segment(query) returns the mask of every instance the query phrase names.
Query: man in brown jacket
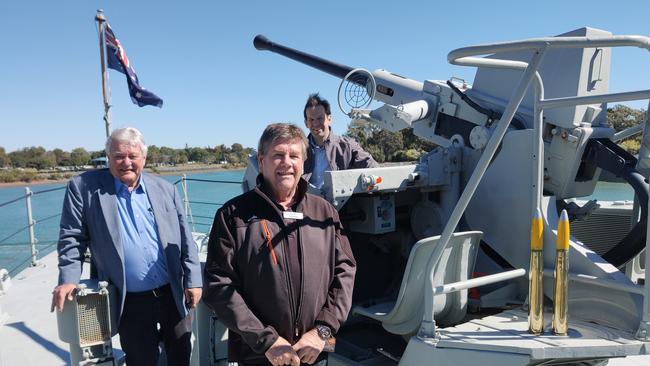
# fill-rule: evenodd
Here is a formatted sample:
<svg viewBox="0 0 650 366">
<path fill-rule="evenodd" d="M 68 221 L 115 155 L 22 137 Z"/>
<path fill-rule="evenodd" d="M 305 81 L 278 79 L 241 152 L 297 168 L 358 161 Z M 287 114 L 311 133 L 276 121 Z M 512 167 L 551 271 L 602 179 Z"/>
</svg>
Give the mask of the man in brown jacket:
<svg viewBox="0 0 650 366">
<path fill-rule="evenodd" d="M 317 93 L 309 95 L 303 111 L 306 126 L 310 132 L 308 138 L 309 143 L 307 158 L 305 162 L 305 179 L 318 188 L 322 188 L 324 171 L 341 170 L 379 167 L 378 163 L 353 139 L 348 137 L 335 135 L 331 130 L 332 118 L 330 105 L 328 101 L 322 98 Z"/>
<path fill-rule="evenodd" d="M 292 365 L 309 364 L 326 365 L 327 357 L 323 349 L 345 320 L 350 309 L 356 264 L 347 238 L 342 234 L 338 213 L 328 202 L 317 196 L 306 193 L 309 184 L 301 178 L 307 142 L 301 128 L 290 124 L 271 124 L 265 130 L 258 145 L 258 160 L 261 172 L 256 188 L 227 202 L 216 214 L 209 240 L 205 273 L 204 302 L 214 309 L 218 317 L 231 331 L 229 337 L 229 359 L 243 365 Z"/>
</svg>

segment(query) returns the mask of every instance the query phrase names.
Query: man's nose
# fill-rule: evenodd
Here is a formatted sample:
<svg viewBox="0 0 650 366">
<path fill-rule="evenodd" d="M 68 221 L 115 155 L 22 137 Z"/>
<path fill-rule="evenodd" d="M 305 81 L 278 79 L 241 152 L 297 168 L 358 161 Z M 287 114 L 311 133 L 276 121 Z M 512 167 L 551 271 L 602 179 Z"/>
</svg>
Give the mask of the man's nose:
<svg viewBox="0 0 650 366">
<path fill-rule="evenodd" d="M 281 159 L 281 163 L 286 164 L 290 164 L 291 162 L 291 158 L 289 154 L 283 154 Z"/>
</svg>

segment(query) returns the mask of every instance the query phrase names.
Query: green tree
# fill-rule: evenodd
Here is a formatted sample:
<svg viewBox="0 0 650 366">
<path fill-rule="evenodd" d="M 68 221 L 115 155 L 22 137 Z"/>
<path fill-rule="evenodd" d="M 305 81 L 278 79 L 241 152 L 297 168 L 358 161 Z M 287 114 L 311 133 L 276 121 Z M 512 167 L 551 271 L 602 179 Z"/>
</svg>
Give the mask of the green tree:
<svg viewBox="0 0 650 366">
<path fill-rule="evenodd" d="M 9 157 L 7 155 L 5 151 L 4 147 L 0 147 L 0 167 L 7 167 L 10 165 L 11 161 Z"/>
<path fill-rule="evenodd" d="M 90 154 L 83 148 L 79 147 L 72 150 L 70 154 L 70 158 L 72 165 L 77 166 L 83 166 L 89 164 L 90 160 Z"/>
<path fill-rule="evenodd" d="M 13 166 L 19 168 L 33 168 L 42 169 L 54 166 L 55 162 L 54 157 L 46 157 L 46 150 L 42 147 L 30 147 L 8 153 L 8 155 L 11 160 Z"/>
<path fill-rule="evenodd" d="M 160 148 L 159 148 L 155 145 L 149 145 L 147 151 L 147 159 L 146 161 L 148 165 L 155 165 L 159 163 L 161 163 L 161 155 Z"/>
<path fill-rule="evenodd" d="M 381 130 L 381 131 L 374 133 L 372 137 L 368 141 L 369 143 L 378 147 L 382 150 L 386 161 L 393 161 L 393 155 L 398 151 L 404 148 L 403 138 L 401 132 L 392 132 L 385 130 Z"/>
<path fill-rule="evenodd" d="M 203 162 L 207 159 L 209 154 L 208 153 L 205 149 L 196 147 L 194 148 L 190 148 L 190 151 L 188 155 L 188 159 L 191 161 L 198 162 Z"/>
<path fill-rule="evenodd" d="M 164 163 L 170 163 L 172 162 L 172 158 L 175 152 L 175 150 L 169 147 L 162 146 L 160 149 L 161 161 L 159 162 Z"/>
<path fill-rule="evenodd" d="M 180 149 L 182 150 L 175 150 L 173 155 L 172 156 L 172 163 L 175 164 L 184 164 L 188 162 L 188 158 L 187 154 L 184 150 Z"/>
<path fill-rule="evenodd" d="M 611 127 L 615 129 L 618 132 L 630 127 L 643 123 L 645 118 L 646 111 L 642 109 L 635 109 L 619 104 L 607 110 L 607 119 Z M 641 141 L 641 134 L 637 134 L 620 142 L 619 145 L 621 146 L 629 152 L 636 155 L 638 153 Z"/>
<path fill-rule="evenodd" d="M 98 151 L 94 151 L 90 152 L 90 158 L 93 159 L 99 158 L 101 157 L 105 157 L 106 155 L 105 151 L 104 150 L 100 150 Z"/>
</svg>

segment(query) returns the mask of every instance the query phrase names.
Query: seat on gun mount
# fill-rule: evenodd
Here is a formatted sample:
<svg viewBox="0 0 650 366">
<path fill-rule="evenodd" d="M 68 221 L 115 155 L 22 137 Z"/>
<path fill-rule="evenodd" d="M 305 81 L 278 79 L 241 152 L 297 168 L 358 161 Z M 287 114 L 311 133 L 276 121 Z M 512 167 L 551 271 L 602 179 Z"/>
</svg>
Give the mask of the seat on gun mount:
<svg viewBox="0 0 650 366">
<path fill-rule="evenodd" d="M 415 334 L 418 330 L 423 319 L 425 303 L 424 296 L 428 278 L 431 269 L 428 265 L 429 259 L 435 252 L 440 236 L 434 236 L 419 240 L 411 249 L 396 301 L 378 304 L 368 307 L 355 306 L 353 313 L 380 321 L 388 332 L 401 335 Z M 482 235 L 481 231 L 455 232 L 444 249 L 438 252 L 440 256 L 431 262 L 434 272 L 435 286 L 471 279 L 477 251 Z M 446 294 L 435 296 L 434 301 L 435 316 L 436 322 L 443 325 L 456 323 L 462 320 L 466 314 L 467 302 L 467 289 Z"/>
</svg>

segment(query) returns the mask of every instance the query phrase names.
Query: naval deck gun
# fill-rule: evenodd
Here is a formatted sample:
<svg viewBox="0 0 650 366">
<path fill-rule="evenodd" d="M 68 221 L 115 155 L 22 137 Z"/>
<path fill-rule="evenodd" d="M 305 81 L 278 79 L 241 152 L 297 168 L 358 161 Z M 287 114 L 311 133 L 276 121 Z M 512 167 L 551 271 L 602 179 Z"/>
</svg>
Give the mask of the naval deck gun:
<svg viewBox="0 0 650 366">
<path fill-rule="evenodd" d="M 351 86 L 366 92 L 363 105 L 348 103 L 348 115 L 394 132 L 410 127 L 415 135 L 439 145 L 412 165 L 326 172 L 322 195 L 335 205 L 346 222 L 359 267 L 355 292 L 355 314 L 340 335 L 344 349 L 337 359 L 342 365 L 358 358 L 359 339 L 369 339 L 367 317 L 381 323 L 388 335 L 402 335 L 408 342 L 406 348 L 382 356 L 410 365 L 423 364 L 435 358 L 437 364 L 466 364 L 468 360 L 486 356 L 494 364 L 534 364 L 603 359 L 650 353 L 650 289 L 633 283 L 617 269 L 641 252 L 646 246 L 648 188 L 647 173 L 649 137 L 644 132 L 640 161 L 614 144 L 619 137 L 606 123 L 607 103 L 650 99 L 650 90 L 608 94 L 611 48 L 635 46 L 650 51 L 650 38 L 639 36 L 615 36 L 602 30 L 583 28 L 558 36 L 461 48 L 448 53 L 449 63 L 478 68 L 473 85 L 451 79 L 415 81 L 385 70 L 366 71 L 339 64 L 272 42 L 260 35 L 254 39 L 255 48 L 275 52 L 342 79 L 339 95 L 340 104 Z M 547 336 L 533 337 L 518 325 L 526 315 L 511 305 L 526 303 L 529 282 L 521 275 L 529 268 L 531 219 L 538 210 L 543 216 L 545 295 L 552 300 L 554 252 L 560 209 L 574 207 L 573 216 L 590 208 L 567 205 L 565 200 L 592 195 L 602 170 L 609 170 L 632 186 L 638 199 L 638 220 L 629 231 L 606 251 L 598 253 L 574 237 L 570 242 L 569 337 L 560 341 Z M 480 311 L 468 317 L 467 307 L 511 309 L 483 319 Z M 246 175 L 250 186 L 254 182 L 255 170 L 253 163 Z M 367 109 L 370 99 L 384 103 L 380 108 Z M 467 289 L 484 285 L 472 300 Z M 384 342 L 374 348 L 391 349 Z M 593 227 L 606 233 L 608 227 Z"/>
</svg>

